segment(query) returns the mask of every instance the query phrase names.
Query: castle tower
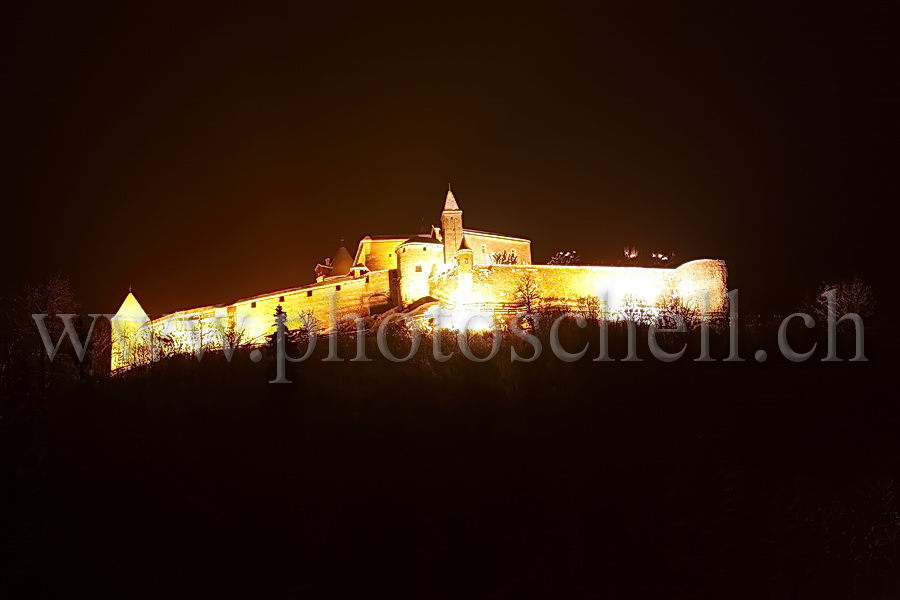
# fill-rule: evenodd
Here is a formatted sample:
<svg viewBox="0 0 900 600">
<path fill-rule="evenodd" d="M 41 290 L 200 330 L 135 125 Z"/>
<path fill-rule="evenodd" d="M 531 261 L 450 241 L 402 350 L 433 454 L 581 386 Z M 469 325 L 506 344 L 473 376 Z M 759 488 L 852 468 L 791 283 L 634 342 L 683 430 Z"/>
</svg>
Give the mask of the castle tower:
<svg viewBox="0 0 900 600">
<path fill-rule="evenodd" d="M 474 251 L 469 246 L 464 236 L 457 252 L 455 254 L 456 261 L 459 273 L 473 273 L 474 255 Z"/>
<path fill-rule="evenodd" d="M 439 271 L 443 263 L 444 251 L 443 243 L 432 237 L 414 236 L 397 247 L 399 285 L 401 306 L 406 306 L 430 294 L 429 279 L 435 272 Z"/>
<path fill-rule="evenodd" d="M 148 353 L 149 346 L 146 325 L 150 320 L 148 316 L 130 290 L 124 301 L 111 321 L 111 370 L 134 366 L 148 362 L 151 358 Z"/>
<path fill-rule="evenodd" d="M 470 297 L 473 285 L 474 252 L 469 246 L 464 236 L 459 248 L 455 255 L 458 273 L 458 283 L 457 300 L 462 300 Z"/>
<path fill-rule="evenodd" d="M 441 217 L 441 221 L 444 250 L 444 258 L 445 264 L 451 264 L 454 257 L 462 242 L 463 235 L 462 218 L 462 213 L 451 190 L 448 185 L 448 190 L 443 211 Z"/>
</svg>

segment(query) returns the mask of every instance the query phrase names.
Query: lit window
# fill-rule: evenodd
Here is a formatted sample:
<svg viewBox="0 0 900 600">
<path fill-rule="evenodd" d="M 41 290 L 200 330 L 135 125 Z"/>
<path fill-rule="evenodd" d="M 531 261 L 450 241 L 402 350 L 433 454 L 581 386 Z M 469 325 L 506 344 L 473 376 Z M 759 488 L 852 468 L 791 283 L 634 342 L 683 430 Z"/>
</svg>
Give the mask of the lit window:
<svg viewBox="0 0 900 600">
<path fill-rule="evenodd" d="M 417 272 L 422 272 L 422 268 L 421 265 L 416 265 L 415 270 Z"/>
</svg>

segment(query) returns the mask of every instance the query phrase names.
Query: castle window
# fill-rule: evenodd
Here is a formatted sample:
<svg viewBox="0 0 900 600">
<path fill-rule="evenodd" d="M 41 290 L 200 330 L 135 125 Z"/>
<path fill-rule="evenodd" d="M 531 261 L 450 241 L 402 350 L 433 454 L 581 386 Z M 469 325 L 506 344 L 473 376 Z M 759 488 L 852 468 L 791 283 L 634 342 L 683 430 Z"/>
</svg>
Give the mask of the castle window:
<svg viewBox="0 0 900 600">
<path fill-rule="evenodd" d="M 339 285 L 337 285 L 335 289 L 337 290 L 335 291 L 339 291 L 341 290 L 341 286 Z"/>
<path fill-rule="evenodd" d="M 308 290 L 307 293 L 307 297 L 311 297 L 313 294 L 312 290 Z"/>
<path fill-rule="evenodd" d="M 284 302 L 285 300 L 285 296 L 280 296 L 279 298 L 279 302 Z"/>
<path fill-rule="evenodd" d="M 369 275 L 366 275 L 365 282 L 368 283 L 369 283 Z"/>
<path fill-rule="evenodd" d="M 481 249 L 483 255 L 485 255 L 487 254 L 486 245 L 482 244 Z"/>
<path fill-rule="evenodd" d="M 256 308 L 256 302 L 254 301 L 255 302 L 251 302 L 251 308 Z"/>
<path fill-rule="evenodd" d="M 415 270 L 417 272 L 422 272 L 422 268 L 421 265 L 416 265 Z"/>
<path fill-rule="evenodd" d="M 427 247 L 423 247 L 423 251 L 427 251 Z"/>
</svg>

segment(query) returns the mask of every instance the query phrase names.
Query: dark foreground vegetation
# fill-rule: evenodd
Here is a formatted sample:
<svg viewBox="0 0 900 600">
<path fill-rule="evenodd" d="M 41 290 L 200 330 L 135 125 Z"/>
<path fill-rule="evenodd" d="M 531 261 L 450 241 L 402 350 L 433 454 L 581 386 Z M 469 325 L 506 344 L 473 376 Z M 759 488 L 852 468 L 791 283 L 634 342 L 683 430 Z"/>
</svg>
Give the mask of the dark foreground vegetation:
<svg viewBox="0 0 900 600">
<path fill-rule="evenodd" d="M 752 359 L 763 338 L 744 337 L 744 363 L 695 363 L 697 338 L 683 360 L 669 364 L 653 360 L 643 342 L 637 350 L 644 362 L 593 362 L 595 347 L 580 361 L 565 364 L 546 351 L 534 364 L 510 363 L 507 345 L 493 361 L 481 364 L 456 357 L 443 364 L 424 358 L 394 364 L 370 350 L 371 362 L 322 362 L 327 342 L 310 361 L 288 367 L 290 385 L 274 385 L 271 357 L 254 364 L 243 349 L 228 364 L 221 354 L 172 358 L 117 378 L 76 370 L 71 383 L 34 385 L 33 376 L 7 381 L 0 427 L 1 597 L 190 597 L 411 593 L 419 597 L 806 598 L 900 598 L 900 419 L 886 338 L 875 330 L 866 339 L 869 362 L 822 363 L 824 341 L 814 359 L 797 365 L 778 358 L 772 343 L 765 364 Z M 572 351 L 597 332 L 568 329 L 562 337 Z M 624 332 L 615 329 L 609 348 L 614 359 L 625 356 Z M 717 333 L 712 356 L 727 355 L 727 334 Z M 354 340 L 344 339 L 340 355 L 353 357 Z"/>
</svg>

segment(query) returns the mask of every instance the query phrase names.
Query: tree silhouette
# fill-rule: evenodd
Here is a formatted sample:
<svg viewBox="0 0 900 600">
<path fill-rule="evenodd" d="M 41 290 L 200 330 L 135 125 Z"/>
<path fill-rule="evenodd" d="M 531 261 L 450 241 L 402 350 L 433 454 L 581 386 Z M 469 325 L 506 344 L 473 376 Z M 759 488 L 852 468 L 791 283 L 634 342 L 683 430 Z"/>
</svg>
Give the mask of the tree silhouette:
<svg viewBox="0 0 900 600">
<path fill-rule="evenodd" d="M 827 323 L 830 311 L 834 310 L 833 318 L 838 319 L 845 314 L 852 313 L 858 314 L 864 318 L 871 317 L 875 313 L 876 298 L 872 286 L 855 275 L 853 279 L 834 283 L 822 283 L 814 300 L 803 307 L 803 311 L 810 314 L 822 323 Z M 830 308 L 826 294 L 834 291 L 834 305 Z"/>
<path fill-rule="evenodd" d="M 519 263 L 517 256 L 512 250 L 505 250 L 501 251 L 498 251 L 491 253 L 490 257 L 493 264 L 505 264 L 510 265 Z"/>
<path fill-rule="evenodd" d="M 640 255 L 640 251 L 637 247 L 632 246 L 628 247 L 624 247 L 623 252 L 625 260 L 625 264 L 636 264 L 638 259 Z"/>
<path fill-rule="evenodd" d="M 655 265 L 660 266 L 665 266 L 673 260 L 674 256 L 674 252 L 671 251 L 667 252 L 655 251 L 651 253 L 651 257 Z"/>
<path fill-rule="evenodd" d="M 273 314 L 274 320 L 273 325 L 274 331 L 270 335 L 266 337 L 266 346 L 267 354 L 274 356 L 277 350 L 277 346 L 280 329 L 283 333 L 284 339 L 286 343 L 294 339 L 294 335 L 290 330 L 287 324 L 287 315 L 280 303 Z"/>
<path fill-rule="evenodd" d="M 526 271 L 520 276 L 515 292 L 515 297 L 524 307 L 528 313 L 533 313 L 541 299 L 541 293 L 539 285 L 535 276 L 531 271 Z"/>
<path fill-rule="evenodd" d="M 548 262 L 551 265 L 561 265 L 568 266 L 581 264 L 581 258 L 578 252 L 574 250 L 569 251 L 558 251 L 552 256 Z"/>
</svg>

